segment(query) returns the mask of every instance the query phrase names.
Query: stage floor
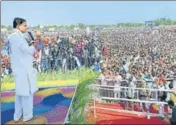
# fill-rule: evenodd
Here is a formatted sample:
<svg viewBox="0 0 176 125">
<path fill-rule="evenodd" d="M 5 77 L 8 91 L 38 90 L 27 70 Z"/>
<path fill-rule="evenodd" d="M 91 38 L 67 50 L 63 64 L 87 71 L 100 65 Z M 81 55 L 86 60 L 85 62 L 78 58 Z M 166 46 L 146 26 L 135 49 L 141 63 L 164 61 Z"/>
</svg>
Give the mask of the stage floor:
<svg viewBox="0 0 176 125">
<path fill-rule="evenodd" d="M 39 91 L 35 94 L 34 99 L 34 116 L 36 116 L 36 119 L 29 124 L 63 124 L 64 122 L 71 103 L 71 101 L 76 89 L 76 87 L 60 87 L 58 88 L 47 88 L 39 89 Z M 1 123 L 4 124 L 13 124 L 14 105 L 14 99 L 15 93 L 12 91 L 1 92 Z M 18 123 L 23 123 L 22 120 Z"/>
</svg>

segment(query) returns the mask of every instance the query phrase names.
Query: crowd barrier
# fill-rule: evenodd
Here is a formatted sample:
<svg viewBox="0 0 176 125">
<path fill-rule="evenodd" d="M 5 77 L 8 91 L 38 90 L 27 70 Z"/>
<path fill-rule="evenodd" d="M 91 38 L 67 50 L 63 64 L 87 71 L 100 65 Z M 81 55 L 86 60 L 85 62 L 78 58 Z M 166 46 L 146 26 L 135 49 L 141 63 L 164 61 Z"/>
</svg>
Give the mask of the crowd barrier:
<svg viewBox="0 0 176 125">
<path fill-rule="evenodd" d="M 113 79 L 107 79 L 105 80 L 112 84 L 102 85 L 101 84 L 101 79 L 97 79 L 97 80 L 91 87 L 93 88 L 94 92 L 91 97 L 93 100 L 93 106 L 91 106 L 91 110 L 93 108 L 95 118 L 97 115 L 96 110 L 99 109 L 121 112 L 147 116 L 147 118 L 151 118 L 149 117 L 152 116 L 164 117 L 165 112 L 164 107 L 168 103 L 165 101 L 161 100 L 159 94 L 161 94 L 165 92 L 168 95 L 173 92 L 173 90 L 167 89 L 148 88 L 140 88 L 136 86 L 132 87 L 120 86 L 113 85 L 114 81 Z M 108 108 L 98 105 L 96 105 L 96 102 L 105 103 L 107 103 L 107 101 L 114 101 L 125 102 L 125 105 L 131 103 L 132 107 L 132 109 L 131 110 L 119 109 L 111 107 L 108 107 Z M 159 106 L 159 109 L 157 113 L 151 113 L 149 109 L 150 105 L 154 105 L 152 104 Z M 145 112 L 139 111 L 135 111 L 134 108 L 134 103 L 140 104 L 139 105 L 141 110 L 143 108 L 143 104 L 145 106 L 146 110 Z M 143 92 L 150 93 L 150 96 L 147 96 L 143 99 L 141 99 L 140 94 L 141 90 Z M 127 80 L 124 80 L 120 82 L 127 82 Z M 140 80 L 138 81 L 133 81 L 136 82 L 141 82 Z M 169 100 L 169 98 L 166 99 Z"/>
</svg>

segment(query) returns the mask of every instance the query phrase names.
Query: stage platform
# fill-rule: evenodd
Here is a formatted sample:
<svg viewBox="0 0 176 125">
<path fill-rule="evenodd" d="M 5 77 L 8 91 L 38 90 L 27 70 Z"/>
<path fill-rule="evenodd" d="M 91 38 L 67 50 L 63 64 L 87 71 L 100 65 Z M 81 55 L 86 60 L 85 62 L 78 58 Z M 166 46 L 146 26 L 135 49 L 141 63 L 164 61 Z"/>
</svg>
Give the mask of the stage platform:
<svg viewBox="0 0 176 125">
<path fill-rule="evenodd" d="M 45 88 L 40 88 L 38 92 L 37 91 L 34 97 L 34 116 L 36 116 L 36 119 L 35 119 L 31 122 L 28 124 L 64 124 L 65 120 L 67 116 L 72 99 L 76 90 L 76 87 L 74 86 L 70 86 L 72 87 L 65 86 L 67 87 L 63 87 Z M 5 91 L 1 93 L 1 123 L 4 124 L 14 124 L 13 120 L 14 106 L 14 100 L 15 92 L 13 91 Z M 17 124 L 23 124 L 22 120 Z"/>
</svg>

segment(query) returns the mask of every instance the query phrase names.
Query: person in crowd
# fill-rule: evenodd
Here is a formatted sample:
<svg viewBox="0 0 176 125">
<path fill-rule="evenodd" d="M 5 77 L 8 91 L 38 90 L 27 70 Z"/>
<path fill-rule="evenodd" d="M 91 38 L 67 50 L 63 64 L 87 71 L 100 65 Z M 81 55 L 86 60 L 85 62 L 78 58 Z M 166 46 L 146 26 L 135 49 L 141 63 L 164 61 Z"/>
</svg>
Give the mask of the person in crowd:
<svg viewBox="0 0 176 125">
<path fill-rule="evenodd" d="M 100 66 L 96 61 L 92 67 L 91 67 L 94 72 L 100 72 L 101 70 L 100 71 Z"/>
<path fill-rule="evenodd" d="M 43 41 L 43 47 L 41 51 L 41 63 L 40 64 L 41 68 L 41 72 L 49 72 L 49 48 L 48 43 L 49 45 L 49 40 L 46 36 Z"/>
<path fill-rule="evenodd" d="M 171 125 L 175 125 L 176 123 L 176 106 L 172 100 L 169 100 L 168 103 L 169 108 L 172 110 L 171 115 L 172 116 L 168 116 L 168 114 L 165 114 L 165 115 L 169 120 Z"/>
<path fill-rule="evenodd" d="M 39 52 L 39 56 L 36 61 L 38 65 L 37 68 L 40 73 L 41 71 L 41 61 L 42 51 L 41 51 L 43 47 L 42 35 L 40 31 L 36 31 L 35 35 L 36 33 L 36 38 L 34 46 L 35 46 L 35 47 L 38 51 Z"/>
<path fill-rule="evenodd" d="M 145 86 L 147 86 L 145 81 L 143 81 L 142 83 L 141 81 L 141 86 L 139 87 L 144 89 L 140 90 L 139 91 L 139 99 L 142 100 L 149 101 L 149 100 L 150 94 L 149 96 L 150 92 L 149 94 L 148 90 L 146 90 L 147 87 Z M 145 110 L 142 108 L 145 107 L 147 112 L 147 118 L 149 116 L 149 112 L 150 104 L 148 103 L 142 103 L 141 101 L 140 105 L 141 111 Z"/>
<path fill-rule="evenodd" d="M 114 95 L 116 99 L 117 97 L 120 98 L 121 97 L 120 92 L 121 94 L 121 87 L 120 89 L 122 78 L 122 76 L 117 72 L 116 71 L 114 78 L 115 83 L 114 86 Z"/>
</svg>

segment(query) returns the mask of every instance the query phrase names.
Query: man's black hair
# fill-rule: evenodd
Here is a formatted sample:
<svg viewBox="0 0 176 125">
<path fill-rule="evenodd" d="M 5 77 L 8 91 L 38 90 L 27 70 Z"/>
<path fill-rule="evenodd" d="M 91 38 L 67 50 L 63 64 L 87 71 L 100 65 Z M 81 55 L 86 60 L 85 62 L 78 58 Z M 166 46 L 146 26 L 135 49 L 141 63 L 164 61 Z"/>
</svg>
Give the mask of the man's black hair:
<svg viewBox="0 0 176 125">
<path fill-rule="evenodd" d="M 13 22 L 13 28 L 17 28 L 17 26 L 23 24 L 25 21 L 26 23 L 26 20 L 22 18 L 16 17 Z"/>
<path fill-rule="evenodd" d="M 173 87 L 173 81 L 169 84 L 169 88 L 172 89 Z"/>
<path fill-rule="evenodd" d="M 168 103 L 168 105 L 174 106 L 174 102 L 171 100 L 170 100 L 166 103 Z"/>
</svg>

